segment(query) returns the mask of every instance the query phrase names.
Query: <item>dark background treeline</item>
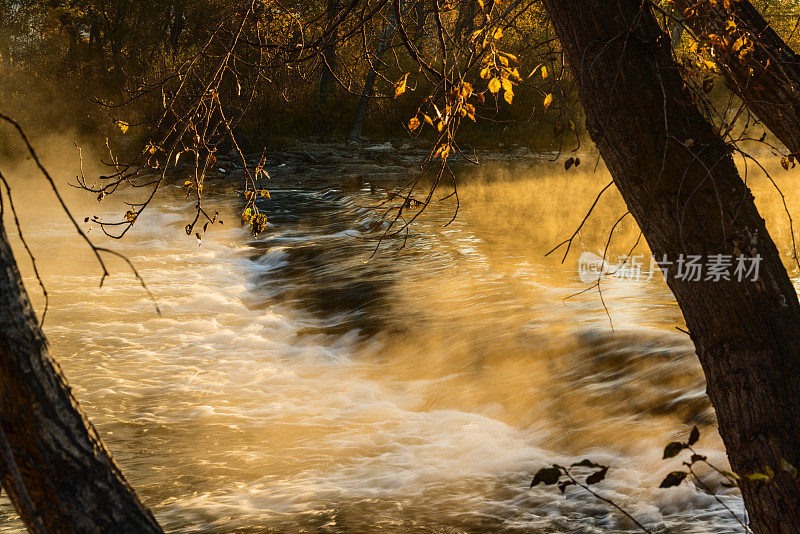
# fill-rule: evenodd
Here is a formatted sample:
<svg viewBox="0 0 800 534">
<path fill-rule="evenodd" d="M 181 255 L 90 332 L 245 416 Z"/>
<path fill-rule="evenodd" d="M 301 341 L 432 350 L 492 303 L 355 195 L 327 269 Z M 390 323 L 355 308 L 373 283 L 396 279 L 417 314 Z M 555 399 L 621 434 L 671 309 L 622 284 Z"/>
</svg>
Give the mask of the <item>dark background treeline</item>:
<svg viewBox="0 0 800 534">
<path fill-rule="evenodd" d="M 66 130 L 85 135 L 112 135 L 119 132 L 115 121 L 136 125 L 157 116 L 163 96 L 158 90 L 129 101 L 135 93 L 172 75 L 181 64 L 199 55 L 211 65 L 221 50 L 203 48 L 215 28 L 240 7 L 228 0 L 38 0 L 30 1 L 0 0 L 0 101 L 5 112 L 18 117 L 34 133 Z M 364 118 L 363 135 L 373 140 L 406 135 L 405 126 L 431 88 L 429 82 L 396 33 L 386 29 L 392 22 L 392 5 L 365 0 L 354 7 L 342 0 L 258 1 L 259 29 L 276 48 L 265 49 L 261 57 L 239 58 L 243 63 L 251 62 L 247 111 L 235 131 L 246 146 L 256 149 L 271 137 L 321 137 L 344 140 L 353 129 L 356 109 L 373 64 L 375 72 L 372 98 Z M 522 81 L 516 87 L 512 106 L 499 98 L 480 109 L 478 122 L 464 121 L 460 136 L 472 145 L 491 145 L 514 142 L 534 148 L 555 148 L 564 138 L 554 135 L 571 123 L 581 123 L 574 101 L 574 85 L 569 78 L 546 17 L 537 1 L 507 2 L 499 7 L 505 11 L 503 50 L 515 56 Z M 436 0 L 420 0 L 404 5 L 403 26 L 418 51 L 438 61 L 456 61 L 481 19 L 479 0 L 438 3 L 441 22 L 446 30 L 446 40 L 439 39 Z M 797 1 L 756 2 L 771 24 L 791 43 L 798 42 L 795 17 Z M 299 55 L 286 54 L 286 49 L 301 49 L 328 31 L 339 14 L 350 9 L 325 46 Z M 407 92 L 394 99 L 394 84 L 408 72 Z M 668 27 L 677 46 L 688 47 L 684 33 Z M 546 110 L 542 100 L 552 92 L 557 104 Z M 231 80 L 225 90 L 242 93 L 241 83 Z M 384 38 L 385 50 L 378 51 Z M 667 11 L 671 2 L 662 2 Z M 186 83 L 202 83 L 199 78 Z"/>
</svg>

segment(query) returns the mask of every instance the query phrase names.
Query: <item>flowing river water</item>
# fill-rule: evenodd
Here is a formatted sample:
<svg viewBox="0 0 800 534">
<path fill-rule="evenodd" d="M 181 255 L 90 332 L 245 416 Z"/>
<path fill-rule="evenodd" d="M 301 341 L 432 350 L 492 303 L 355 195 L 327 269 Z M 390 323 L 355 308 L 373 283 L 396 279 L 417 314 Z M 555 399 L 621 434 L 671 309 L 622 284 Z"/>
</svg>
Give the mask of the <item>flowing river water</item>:
<svg viewBox="0 0 800 534">
<path fill-rule="evenodd" d="M 533 473 L 542 466 L 589 458 L 612 466 L 598 490 L 657 532 L 741 532 L 741 528 L 720 502 L 742 515 L 741 499 L 707 476 L 717 498 L 691 483 L 663 491 L 657 484 L 681 462 L 660 460 L 663 446 L 698 425 L 703 435 L 697 447 L 722 468 L 726 463 L 700 369 L 673 298 L 661 278 L 607 279 L 601 285 L 614 331 L 596 290 L 566 299 L 587 286 L 577 277 L 577 259 L 582 251 L 602 252 L 612 225 L 625 210 L 615 191 L 604 197 L 564 263 L 544 253 L 572 233 L 609 176 L 584 167 L 565 174 L 559 162 L 523 166 L 490 166 L 461 171 L 460 213 L 450 226 L 453 203 L 438 203 L 412 227 L 405 249 L 395 255 L 387 248 L 368 261 L 375 242 L 358 239 L 380 224 L 373 206 L 387 196 L 383 187 L 348 190 L 322 185 L 301 190 L 276 184 L 265 207 L 272 225 L 255 239 L 237 225 L 241 202 L 230 192 L 208 199 L 226 224 L 209 231 L 200 244 L 183 233 L 193 208 L 176 187 L 146 212 L 126 239 L 110 244 L 131 257 L 156 296 L 164 315 L 157 317 L 146 295 L 120 264 L 101 290 L 97 267 L 35 177 L 16 185 L 23 224 L 52 298 L 45 328 L 54 353 L 81 402 L 133 486 L 167 531 L 184 533 L 275 532 L 635 532 L 635 526 L 603 502 L 572 486 L 564 496 L 553 486 L 529 488 Z M 791 250 L 788 223 L 777 193 L 752 179 L 763 211 L 783 252 Z M 120 212 L 82 194 L 68 194 L 77 216 Z M 609 254 L 627 253 L 638 234 L 629 220 L 618 227 Z M 0 523 L 3 532 L 21 531 L 13 510 L 3 496 Z M 43 304 L 22 249 L 16 250 L 37 309 Z"/>
</svg>

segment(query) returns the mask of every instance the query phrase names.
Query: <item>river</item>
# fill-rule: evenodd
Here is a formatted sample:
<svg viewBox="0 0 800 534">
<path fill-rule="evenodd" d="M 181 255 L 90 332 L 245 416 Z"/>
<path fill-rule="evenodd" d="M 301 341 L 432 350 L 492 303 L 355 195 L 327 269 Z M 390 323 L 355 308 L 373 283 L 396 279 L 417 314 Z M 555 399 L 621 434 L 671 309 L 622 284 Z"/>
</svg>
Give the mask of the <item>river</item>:
<svg viewBox="0 0 800 534">
<path fill-rule="evenodd" d="M 376 243 L 361 238 L 381 222 L 373 207 L 387 196 L 384 187 L 343 190 L 323 185 L 301 190 L 277 184 L 264 204 L 272 225 L 256 239 L 236 224 L 241 204 L 234 194 L 217 194 L 208 199 L 226 223 L 209 231 L 200 243 L 182 231 L 192 214 L 191 204 L 173 187 L 142 216 L 127 239 L 110 244 L 135 262 L 163 310 L 162 317 L 121 264 L 101 290 L 97 267 L 42 188 L 33 181 L 17 185 L 25 232 L 39 260 L 52 300 L 45 327 L 53 352 L 83 405 L 127 477 L 167 531 L 184 533 L 279 532 L 367 533 L 372 532 L 636 532 L 635 526 L 607 505 L 573 486 L 563 495 L 553 486 L 529 488 L 534 471 L 553 462 L 570 463 L 587 457 L 611 467 L 599 490 L 657 532 L 741 532 L 741 528 L 715 497 L 687 482 L 674 489 L 657 489 L 661 479 L 681 462 L 660 460 L 664 445 L 698 425 L 703 436 L 696 447 L 722 467 L 726 463 L 699 367 L 676 304 L 660 276 L 603 280 L 604 307 L 596 290 L 567 299 L 588 286 L 578 278 L 577 259 L 583 251 L 602 252 L 611 226 L 625 210 L 615 191 L 608 191 L 562 265 L 560 254 L 545 258 L 545 252 L 570 235 L 609 178 L 603 170 L 592 172 L 590 162 L 565 174 L 561 164 L 498 165 L 460 171 L 460 212 L 452 225 L 453 202 L 437 203 L 411 227 L 405 248 L 394 255 L 397 239 L 367 262 Z M 761 182 L 753 186 L 782 251 L 788 255 L 790 240 L 779 197 Z M 73 209 L 78 216 L 119 214 L 109 205 L 70 191 Z M 636 240 L 637 230 L 629 220 L 619 226 L 609 256 L 625 254 Z M 705 471 L 720 500 L 738 514 L 744 511 L 737 493 L 717 486 Z M 3 496 L 0 523 L 2 532 L 21 531 L 13 510 Z M 42 302 L 22 251 L 16 247 L 30 293 L 40 311 Z M 96 227 L 88 234 L 103 242 Z"/>
</svg>

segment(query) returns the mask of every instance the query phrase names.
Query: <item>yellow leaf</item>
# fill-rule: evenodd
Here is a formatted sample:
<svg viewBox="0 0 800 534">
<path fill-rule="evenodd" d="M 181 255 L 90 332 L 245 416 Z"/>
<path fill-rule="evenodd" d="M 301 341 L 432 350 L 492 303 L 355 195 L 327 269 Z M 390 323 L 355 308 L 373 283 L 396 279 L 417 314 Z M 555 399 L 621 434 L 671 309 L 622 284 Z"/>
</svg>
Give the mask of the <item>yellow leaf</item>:
<svg viewBox="0 0 800 534">
<path fill-rule="evenodd" d="M 271 199 L 271 195 L 270 194 L 267 190 L 263 189 L 259 191 L 260 196 L 266 198 Z"/>
<path fill-rule="evenodd" d="M 446 161 L 450 151 L 450 146 L 449 144 L 445 144 L 440 146 L 439 147 L 434 156 L 434 158 L 439 157 L 441 157 L 442 161 Z"/>
<path fill-rule="evenodd" d="M 125 121 L 117 120 L 115 123 L 119 128 L 123 134 L 125 134 L 129 128 L 129 124 Z"/>
<path fill-rule="evenodd" d="M 403 77 L 394 84 L 394 98 L 397 98 L 403 94 L 406 90 L 406 84 L 409 73 L 405 73 Z"/>
<path fill-rule="evenodd" d="M 498 28 L 494 31 L 493 35 L 494 39 L 501 39 L 503 35 L 503 30 L 502 28 Z"/>
<path fill-rule="evenodd" d="M 548 70 L 546 66 L 542 66 L 541 73 L 542 78 L 545 79 L 549 76 Z"/>
<path fill-rule="evenodd" d="M 506 90 L 503 95 L 505 100 L 509 105 L 512 104 L 513 97 L 514 95 L 513 91 L 509 90 Z"/>
<path fill-rule="evenodd" d="M 501 81 L 503 90 L 509 93 L 509 91 L 513 93 L 513 86 L 512 82 L 508 79 L 504 77 Z"/>
<path fill-rule="evenodd" d="M 416 117 L 414 117 L 409 120 L 408 125 L 408 129 L 412 131 L 414 131 L 418 129 L 421 125 L 421 124 L 420 120 Z"/>
<path fill-rule="evenodd" d="M 486 79 L 490 77 L 490 65 L 487 64 L 480 72 L 480 76 L 482 79 Z"/>
<path fill-rule="evenodd" d="M 548 94 L 545 98 L 543 103 L 545 108 L 546 111 L 552 103 L 553 101 L 553 96 L 552 94 Z"/>
<path fill-rule="evenodd" d="M 467 116 L 474 122 L 476 121 L 475 116 L 475 109 L 474 105 L 467 103 L 466 105 L 465 103 L 465 108 Z"/>
<path fill-rule="evenodd" d="M 127 221 L 131 222 L 135 221 L 135 220 L 137 216 L 135 212 L 130 210 L 126 212 L 125 217 Z"/>
<path fill-rule="evenodd" d="M 500 79 L 496 78 L 494 78 L 488 83 L 488 88 L 491 93 L 497 93 L 500 89 L 502 84 L 501 83 Z"/>
<path fill-rule="evenodd" d="M 184 183 L 184 187 L 188 187 L 187 188 L 192 186 L 194 182 L 191 180 L 186 180 Z"/>
</svg>

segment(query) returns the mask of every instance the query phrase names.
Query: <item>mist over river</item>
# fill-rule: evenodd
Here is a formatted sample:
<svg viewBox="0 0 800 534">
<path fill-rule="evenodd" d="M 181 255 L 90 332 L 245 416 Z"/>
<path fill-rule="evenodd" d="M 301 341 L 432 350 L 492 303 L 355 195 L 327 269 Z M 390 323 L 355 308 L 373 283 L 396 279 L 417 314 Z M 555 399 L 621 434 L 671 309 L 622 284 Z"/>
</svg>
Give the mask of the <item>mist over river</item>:
<svg viewBox="0 0 800 534">
<path fill-rule="evenodd" d="M 610 465 L 607 480 L 596 487 L 656 532 L 741 532 L 741 528 L 714 496 L 689 482 L 664 491 L 658 483 L 681 462 L 661 460 L 664 445 L 698 425 L 703 436 L 696 447 L 722 468 L 726 463 L 701 371 L 676 304 L 662 279 L 603 280 L 602 289 L 614 331 L 596 289 L 567 299 L 588 286 L 578 278 L 577 259 L 584 250 L 602 254 L 611 226 L 626 211 L 616 192 L 607 192 L 562 265 L 562 252 L 544 258 L 545 252 L 571 235 L 609 176 L 589 162 L 565 175 L 562 164 L 543 162 L 529 165 L 496 165 L 460 170 L 460 211 L 452 225 L 453 202 L 438 202 L 412 226 L 405 248 L 394 255 L 398 239 L 370 259 L 375 242 L 359 238 L 380 227 L 380 213 L 370 208 L 386 198 L 389 184 L 344 189 L 331 183 L 301 188 L 276 183 L 262 205 L 272 225 L 256 239 L 238 225 L 241 200 L 231 191 L 219 191 L 206 201 L 224 220 L 199 241 L 183 231 L 193 217 L 192 203 L 174 186 L 148 208 L 125 239 L 109 243 L 95 227 L 88 235 L 128 255 L 156 296 L 162 317 L 122 264 L 114 262 L 114 276 L 99 290 L 99 270 L 37 178 L 18 181 L 17 198 L 26 237 L 35 253 L 52 301 L 44 326 L 54 354 L 81 403 L 134 488 L 167 531 L 180 533 L 285 532 L 361 533 L 382 532 L 637 532 L 635 526 L 606 504 L 571 486 L 564 496 L 553 486 L 529 488 L 533 473 L 545 465 L 590 459 Z M 792 245 L 779 196 L 753 175 L 751 184 L 779 248 L 787 255 Z M 76 216 L 119 216 L 120 208 L 73 191 L 68 194 Z M 43 301 L 11 221 L 5 222 L 38 312 Z M 616 229 L 610 257 L 628 253 L 639 233 L 629 218 Z M 740 498 L 704 472 L 718 498 L 738 514 L 744 514 Z M 21 532 L 21 523 L 3 495 L 0 523 L 3 532 Z M 650 258 L 644 242 L 633 252 Z"/>
</svg>

